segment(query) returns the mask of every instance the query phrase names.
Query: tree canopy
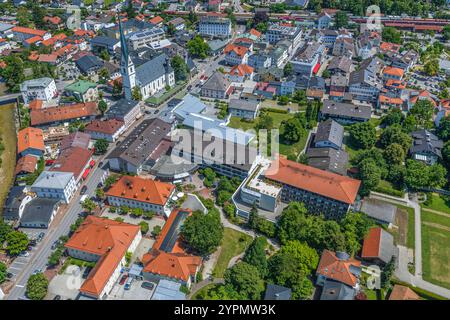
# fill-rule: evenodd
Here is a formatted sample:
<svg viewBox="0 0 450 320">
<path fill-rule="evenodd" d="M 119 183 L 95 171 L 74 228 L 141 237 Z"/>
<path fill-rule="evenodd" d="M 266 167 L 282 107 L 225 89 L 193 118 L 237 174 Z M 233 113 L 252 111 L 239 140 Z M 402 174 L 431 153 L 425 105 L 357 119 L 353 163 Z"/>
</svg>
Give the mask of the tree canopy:
<svg viewBox="0 0 450 320">
<path fill-rule="evenodd" d="M 368 122 L 362 122 L 364 123 L 359 123 L 351 125 L 349 132 L 350 134 L 351 142 L 355 147 L 363 149 L 367 149 L 371 147 L 375 144 L 376 140 L 376 131 L 374 127 Z"/>
<path fill-rule="evenodd" d="M 48 287 L 48 280 L 43 273 L 36 273 L 38 274 L 31 275 L 28 280 L 27 282 L 26 289 L 26 296 L 32 300 L 40 300 L 44 299 L 47 293 Z"/>
</svg>

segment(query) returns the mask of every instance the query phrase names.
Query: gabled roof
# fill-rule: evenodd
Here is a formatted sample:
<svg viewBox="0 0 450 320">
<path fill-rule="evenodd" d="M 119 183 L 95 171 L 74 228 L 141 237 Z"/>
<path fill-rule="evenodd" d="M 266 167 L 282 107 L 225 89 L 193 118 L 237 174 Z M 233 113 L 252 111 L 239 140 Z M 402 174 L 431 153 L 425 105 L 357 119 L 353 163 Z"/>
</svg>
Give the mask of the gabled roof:
<svg viewBox="0 0 450 320">
<path fill-rule="evenodd" d="M 16 175 L 22 172 L 28 173 L 32 173 L 36 170 L 36 166 L 38 161 L 37 157 L 30 155 L 26 155 L 18 159 L 15 169 L 15 175 Z"/>
<path fill-rule="evenodd" d="M 171 184 L 149 179 L 139 178 L 141 177 L 126 176 L 122 176 L 106 193 L 107 196 L 126 198 L 134 200 L 163 206 L 167 203 L 171 194 L 175 188 L 175 186 Z"/>
<path fill-rule="evenodd" d="M 87 279 L 80 288 L 80 292 L 96 296 L 100 294 L 116 268 L 125 255 L 129 247 L 140 230 L 139 226 L 98 217 L 92 216 L 88 216 L 65 245 L 65 247 L 97 255 L 101 257 L 98 261 L 95 267 L 90 273 Z"/>
<path fill-rule="evenodd" d="M 64 189 L 73 177 L 73 173 L 66 172 L 48 171 L 43 171 L 32 185 L 32 188 L 43 188 Z"/>
<path fill-rule="evenodd" d="M 384 230 L 380 226 L 375 228 L 371 228 L 368 233 L 364 239 L 362 251 L 361 256 L 364 259 L 372 259 L 376 258 L 386 263 L 388 263 L 392 258 L 394 246 L 393 245 L 393 236 Z"/>
<path fill-rule="evenodd" d="M 322 170 L 309 166 L 279 157 L 278 162 L 274 160 L 269 168 L 265 173 L 265 177 L 270 179 L 276 181 L 304 190 L 332 199 L 346 203 L 353 204 L 356 198 L 361 182 L 361 181 Z"/>
<path fill-rule="evenodd" d="M 213 74 L 205 83 L 202 87 L 202 89 L 212 90 L 223 91 L 227 91 L 229 88 L 231 83 L 229 81 L 224 75 L 217 71 L 213 73 Z"/>
<path fill-rule="evenodd" d="M 106 120 L 94 120 L 92 121 L 86 126 L 85 131 L 95 132 L 112 135 L 113 134 L 119 130 L 120 128 L 124 126 L 124 122 L 120 120 L 113 119 L 110 119 Z"/>
<path fill-rule="evenodd" d="M 331 279 L 348 285 L 354 287 L 357 283 L 361 269 L 360 270 L 361 262 L 349 257 L 346 253 L 338 252 L 336 253 L 325 249 L 322 254 L 316 273 L 324 276 L 328 279 Z"/>
<path fill-rule="evenodd" d="M 163 18 L 159 17 L 161 16 L 157 16 L 153 18 L 148 21 L 152 24 L 158 24 L 163 22 L 164 21 Z"/>
<path fill-rule="evenodd" d="M 26 150 L 30 148 L 45 151 L 45 148 L 43 136 L 43 130 L 37 128 L 29 127 L 24 129 L 23 129 L 18 132 L 18 138 L 17 136 L 18 142 L 17 153 L 21 153 Z"/>
<path fill-rule="evenodd" d="M 314 140 L 315 143 L 322 141 L 328 141 L 336 145 L 341 148 L 344 135 L 344 127 L 332 119 L 328 119 L 328 120 L 320 122 Z"/>
<path fill-rule="evenodd" d="M 71 105 L 65 105 L 56 107 L 52 107 L 41 109 L 31 111 L 31 125 L 40 125 L 54 122 L 74 119 L 96 115 L 97 113 L 97 106 L 96 102 L 90 102 L 86 103 L 83 103 Z"/>
<path fill-rule="evenodd" d="M 72 172 L 77 179 L 79 177 L 91 158 L 92 154 L 92 150 L 88 150 L 80 147 L 71 147 L 63 150 L 56 160 L 53 165 L 48 171 Z"/>
<path fill-rule="evenodd" d="M 47 31 L 35 29 L 23 27 L 17 26 L 13 28 L 12 29 L 13 32 L 28 34 L 43 37 L 47 32 Z"/>
<path fill-rule="evenodd" d="M 399 68 L 387 66 L 383 71 L 383 74 L 391 75 L 394 76 L 403 77 L 404 71 L 404 70 Z"/>
<path fill-rule="evenodd" d="M 411 289 L 405 286 L 400 285 L 396 284 L 392 290 L 390 296 L 389 295 L 389 300 L 420 300 L 420 297 Z"/>
<path fill-rule="evenodd" d="M 254 68 L 246 64 L 238 64 L 240 65 L 233 66 L 230 71 L 230 75 L 234 75 L 241 76 L 250 75 L 254 72 Z"/>
<path fill-rule="evenodd" d="M 241 57 L 245 55 L 248 51 L 249 50 L 247 47 L 243 46 L 238 46 L 232 43 L 229 43 L 224 49 L 224 53 L 226 54 L 230 54 L 228 53 L 233 52 L 237 55 Z"/>
</svg>

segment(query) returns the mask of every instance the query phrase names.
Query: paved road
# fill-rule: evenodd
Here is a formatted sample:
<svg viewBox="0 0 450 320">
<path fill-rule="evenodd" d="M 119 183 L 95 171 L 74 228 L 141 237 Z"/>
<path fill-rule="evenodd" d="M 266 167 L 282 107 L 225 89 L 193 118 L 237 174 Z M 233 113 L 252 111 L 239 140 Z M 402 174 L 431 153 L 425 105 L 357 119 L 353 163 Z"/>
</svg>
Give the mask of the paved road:
<svg viewBox="0 0 450 320">
<path fill-rule="evenodd" d="M 17 279 L 15 285 L 6 298 L 8 300 L 17 300 L 25 295 L 25 287 L 28 279 L 36 269 L 46 270 L 48 258 L 52 252 L 51 245 L 62 236 L 68 234 L 70 230 L 70 225 L 74 223 L 78 217 L 78 214 L 83 211 L 79 202 L 80 195 L 78 193 L 72 200 L 58 226 L 50 229 L 44 239 L 39 245 L 34 253 L 31 257 L 29 262 L 23 270 L 21 274 L 17 275 Z M 97 167 L 85 185 L 88 187 L 86 194 L 93 195 L 98 184 L 106 172 L 102 169 Z"/>
</svg>

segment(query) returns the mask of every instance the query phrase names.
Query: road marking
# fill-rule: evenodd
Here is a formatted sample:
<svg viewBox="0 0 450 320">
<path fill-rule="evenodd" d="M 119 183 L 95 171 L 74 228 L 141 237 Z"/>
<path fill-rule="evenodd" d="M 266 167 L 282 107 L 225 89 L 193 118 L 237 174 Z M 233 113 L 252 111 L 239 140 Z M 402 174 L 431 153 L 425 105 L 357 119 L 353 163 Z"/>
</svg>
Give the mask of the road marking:
<svg viewBox="0 0 450 320">
<path fill-rule="evenodd" d="M 22 288 L 26 287 L 23 285 L 16 285 L 16 287 Z"/>
<path fill-rule="evenodd" d="M 9 268 L 11 269 L 22 270 L 22 268 L 18 268 L 10 266 Z"/>
</svg>

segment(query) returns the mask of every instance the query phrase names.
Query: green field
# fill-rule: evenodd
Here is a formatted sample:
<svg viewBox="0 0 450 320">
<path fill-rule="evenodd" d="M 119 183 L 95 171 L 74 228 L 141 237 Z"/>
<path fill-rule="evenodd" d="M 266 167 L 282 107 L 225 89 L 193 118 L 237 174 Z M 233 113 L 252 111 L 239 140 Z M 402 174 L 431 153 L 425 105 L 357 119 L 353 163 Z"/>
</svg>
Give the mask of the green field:
<svg viewBox="0 0 450 320">
<path fill-rule="evenodd" d="M 224 273 L 228 266 L 230 260 L 234 257 L 240 254 L 245 251 L 249 244 L 251 243 L 252 239 L 251 237 L 243 233 L 234 230 L 229 228 L 224 228 L 224 235 L 222 240 L 221 251 L 215 266 L 213 272 L 214 277 L 219 278 L 223 278 Z"/>
<path fill-rule="evenodd" d="M 444 199 L 440 196 L 436 194 L 432 194 L 432 203 L 429 205 L 422 204 L 422 207 L 434 210 L 439 211 L 450 214 L 450 208 L 448 204 L 445 199 Z"/>
<path fill-rule="evenodd" d="M 16 163 L 16 153 L 17 137 L 15 125 L 15 105 L 13 104 L 8 105 L 0 106 L 1 110 L 0 115 L 0 122 L 2 125 L 0 128 L 0 136 L 2 144 L 4 148 L 3 152 L 1 154 L 0 181 L 0 205 L 2 208 L 10 187 L 13 182 L 15 165 Z"/>
<path fill-rule="evenodd" d="M 421 220 L 424 222 L 428 222 L 437 224 L 450 228 L 450 217 L 448 217 L 434 213 L 424 210 L 422 210 L 421 213 Z"/>
<path fill-rule="evenodd" d="M 450 289 L 450 233 L 448 230 L 444 230 L 426 225 L 427 224 L 422 224 L 422 235 L 423 275 L 423 279 L 430 282 Z"/>
<path fill-rule="evenodd" d="M 400 209 L 406 211 L 408 215 L 407 236 L 406 247 L 414 249 L 415 245 L 415 228 L 414 226 L 415 222 L 415 218 L 414 209 L 409 207 L 398 205 L 396 205 L 398 209 Z"/>
</svg>

